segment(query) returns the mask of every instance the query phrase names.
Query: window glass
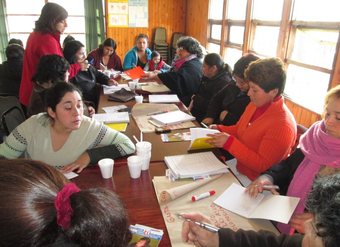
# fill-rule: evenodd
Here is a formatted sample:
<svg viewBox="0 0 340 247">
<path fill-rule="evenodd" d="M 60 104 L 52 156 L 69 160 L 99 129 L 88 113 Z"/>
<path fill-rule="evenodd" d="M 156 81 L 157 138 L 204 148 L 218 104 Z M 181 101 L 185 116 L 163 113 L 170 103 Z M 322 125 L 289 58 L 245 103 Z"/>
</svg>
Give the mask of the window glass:
<svg viewBox="0 0 340 247">
<path fill-rule="evenodd" d="M 253 19 L 263 20 L 274 21 L 280 21 L 281 19 L 283 7 L 283 0 L 254 0 L 253 13 Z"/>
<path fill-rule="evenodd" d="M 340 21 L 339 9 L 340 9 L 340 0 L 321 0 L 323 1 L 317 0 L 295 0 L 293 18 L 293 20 L 315 21 L 336 22 Z"/>
<path fill-rule="evenodd" d="M 212 25 L 211 36 L 212 39 L 221 40 L 221 27 L 223 26 L 219 25 Z"/>
<path fill-rule="evenodd" d="M 336 49 L 337 42 L 338 38 L 338 32 L 336 31 L 298 29 L 296 33 L 294 42 L 293 51 L 291 59 L 300 62 L 330 69 L 332 69 L 334 56 Z"/>
<path fill-rule="evenodd" d="M 247 1 L 248 0 L 228 0 L 227 13 L 227 19 L 238 20 L 245 20 Z"/>
<path fill-rule="evenodd" d="M 49 0 L 49 2 L 53 2 L 58 4 L 64 7 L 67 11 L 69 15 L 80 15 L 84 16 L 84 0 L 71 0 L 73 1 L 67 0 Z"/>
<path fill-rule="evenodd" d="M 220 20 L 222 20 L 222 16 L 223 12 L 222 13 L 223 7 L 223 0 L 210 0 L 209 9 L 209 19 Z"/>
<path fill-rule="evenodd" d="M 252 47 L 253 50 L 260 54 L 266 55 L 269 56 L 276 56 L 278 39 L 279 32 L 279 28 L 277 27 L 261 26 L 257 26 L 256 29 Z"/>
<path fill-rule="evenodd" d="M 244 27 L 242 26 L 230 26 L 230 31 L 229 42 L 239 44 L 243 44 L 244 32 Z"/>
<path fill-rule="evenodd" d="M 45 2 L 44 0 L 6 0 L 7 14 L 14 14 L 12 13 L 19 14 L 33 14 L 40 15 L 42 7 L 44 6 Z"/>
<path fill-rule="evenodd" d="M 25 32 L 29 33 L 32 32 L 35 26 L 35 21 L 37 21 L 39 17 L 40 16 L 8 16 L 7 18 L 8 24 L 9 22 L 8 28 L 8 32 L 11 33 Z M 20 23 L 20 25 L 15 25 L 15 23 Z"/>
<path fill-rule="evenodd" d="M 224 60 L 232 69 L 234 68 L 234 64 L 240 59 L 242 55 L 242 51 L 238 49 L 232 48 L 225 48 L 224 54 Z"/>
<path fill-rule="evenodd" d="M 301 105 L 318 113 L 321 113 L 323 109 L 323 100 L 328 88 L 330 78 L 329 74 L 297 66 L 291 64 L 288 67 L 287 73 L 287 77 L 285 89 L 285 94 L 295 102 Z"/>
<path fill-rule="evenodd" d="M 207 52 L 210 53 L 215 53 L 220 54 L 220 45 L 219 45 L 212 43 L 208 43 L 207 46 Z"/>
<path fill-rule="evenodd" d="M 85 33 L 85 18 L 83 17 L 70 17 L 70 15 L 67 19 L 67 25 L 68 25 L 66 29 L 65 28 L 65 32 L 70 33 Z"/>
</svg>

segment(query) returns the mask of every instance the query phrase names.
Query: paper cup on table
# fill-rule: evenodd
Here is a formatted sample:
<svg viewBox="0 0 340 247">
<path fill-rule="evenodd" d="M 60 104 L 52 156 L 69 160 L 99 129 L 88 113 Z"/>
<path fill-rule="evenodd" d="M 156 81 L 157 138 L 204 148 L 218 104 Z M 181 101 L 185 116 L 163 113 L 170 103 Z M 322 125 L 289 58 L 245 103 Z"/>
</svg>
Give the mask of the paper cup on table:
<svg viewBox="0 0 340 247">
<path fill-rule="evenodd" d="M 148 170 L 149 168 L 151 156 L 151 153 L 148 154 L 147 152 L 147 154 L 137 155 L 140 156 L 141 160 L 142 168 L 140 169 L 144 170 Z"/>
<path fill-rule="evenodd" d="M 130 173 L 130 177 L 134 179 L 139 178 L 141 174 L 142 165 L 141 161 L 141 157 L 136 155 L 134 155 L 127 158 L 128 168 Z"/>
<path fill-rule="evenodd" d="M 143 96 L 142 95 L 139 95 L 135 96 L 135 99 L 136 103 L 142 103 L 143 101 Z"/>
<path fill-rule="evenodd" d="M 130 81 L 129 80 L 128 85 L 131 91 L 134 91 L 136 88 L 137 83 L 134 81 Z"/>
<path fill-rule="evenodd" d="M 113 173 L 114 164 L 114 160 L 109 158 L 104 158 L 106 159 L 101 159 L 98 163 L 102 176 L 105 179 L 111 178 Z"/>
<path fill-rule="evenodd" d="M 151 143 L 146 141 L 141 141 L 143 142 L 138 142 L 136 145 L 137 155 L 141 157 L 142 161 L 142 170 L 148 170 L 149 168 L 151 156 L 151 151 L 152 145 Z"/>
<path fill-rule="evenodd" d="M 152 146 L 151 142 L 145 141 L 140 141 L 142 142 L 137 142 L 136 145 L 137 155 L 140 151 L 141 152 L 151 151 Z"/>
</svg>

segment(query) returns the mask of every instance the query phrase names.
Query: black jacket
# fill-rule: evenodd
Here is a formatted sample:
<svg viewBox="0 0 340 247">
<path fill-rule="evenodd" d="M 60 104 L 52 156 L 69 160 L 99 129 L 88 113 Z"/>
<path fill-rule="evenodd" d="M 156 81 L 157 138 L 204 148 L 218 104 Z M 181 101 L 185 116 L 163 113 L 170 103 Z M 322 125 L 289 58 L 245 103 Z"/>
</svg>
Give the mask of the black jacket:
<svg viewBox="0 0 340 247">
<path fill-rule="evenodd" d="M 21 80 L 23 64 L 23 60 L 21 59 L 11 59 L 13 60 L 4 61 L 0 66 L 0 94 L 3 95 L 10 95 L 18 97 Z"/>
</svg>

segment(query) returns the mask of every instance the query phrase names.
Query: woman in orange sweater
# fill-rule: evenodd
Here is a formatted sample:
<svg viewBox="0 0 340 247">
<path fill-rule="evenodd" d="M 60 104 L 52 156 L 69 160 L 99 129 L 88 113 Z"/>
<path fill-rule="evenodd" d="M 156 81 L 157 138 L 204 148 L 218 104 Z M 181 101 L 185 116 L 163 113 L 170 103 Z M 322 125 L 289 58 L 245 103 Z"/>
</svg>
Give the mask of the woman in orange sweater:
<svg viewBox="0 0 340 247">
<path fill-rule="evenodd" d="M 211 139 L 206 141 L 215 146 L 226 150 L 237 159 L 237 170 L 252 180 L 253 180 L 270 167 L 288 156 L 292 150 L 296 137 L 296 123 L 293 116 L 285 104 L 282 94 L 284 89 L 286 76 L 282 61 L 277 58 L 265 58 L 251 63 L 245 72 L 246 79 L 249 81 L 250 88 L 248 92 L 251 101 L 243 114 L 237 124 L 232 126 L 214 125 L 209 126 L 222 132 L 210 135 Z"/>
</svg>

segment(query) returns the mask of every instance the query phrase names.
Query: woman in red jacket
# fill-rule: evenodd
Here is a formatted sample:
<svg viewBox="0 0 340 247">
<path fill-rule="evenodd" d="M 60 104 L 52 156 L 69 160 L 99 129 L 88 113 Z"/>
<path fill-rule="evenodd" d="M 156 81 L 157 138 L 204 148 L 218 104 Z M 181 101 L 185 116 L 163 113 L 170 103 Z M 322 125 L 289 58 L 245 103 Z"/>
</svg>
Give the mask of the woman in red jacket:
<svg viewBox="0 0 340 247">
<path fill-rule="evenodd" d="M 57 4 L 48 2 L 43 7 L 39 18 L 35 23 L 34 31 L 30 35 L 27 41 L 23 64 L 23 69 L 19 95 L 20 102 L 26 107 L 29 103 L 29 102 L 33 87 L 32 77 L 36 72 L 39 61 L 42 56 L 52 54 L 63 56 L 62 49 L 60 43 L 60 36 L 64 31 L 67 26 L 67 21 L 68 13 L 63 7 Z M 81 66 L 86 66 L 79 64 L 74 64 L 69 68 L 70 78 L 71 78 L 80 70 Z"/>
</svg>

